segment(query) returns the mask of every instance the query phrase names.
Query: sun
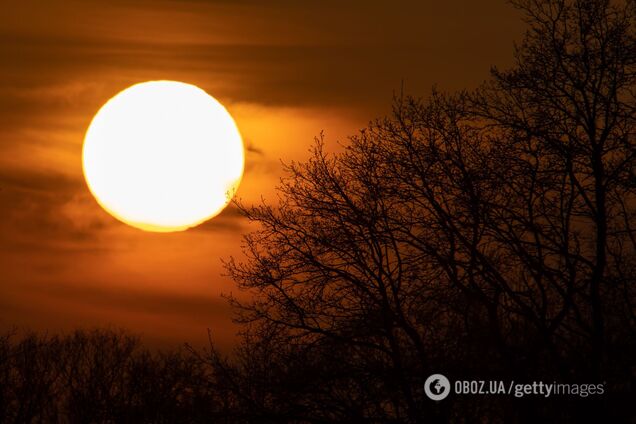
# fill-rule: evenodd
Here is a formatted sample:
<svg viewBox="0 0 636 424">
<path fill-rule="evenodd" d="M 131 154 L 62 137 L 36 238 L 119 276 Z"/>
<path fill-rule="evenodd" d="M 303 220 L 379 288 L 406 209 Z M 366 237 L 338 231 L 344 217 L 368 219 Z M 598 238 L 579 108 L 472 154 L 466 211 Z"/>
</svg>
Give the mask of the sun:
<svg viewBox="0 0 636 424">
<path fill-rule="evenodd" d="M 91 192 L 102 207 L 120 221 L 142 230 L 162 232 L 181 231 L 199 224 L 220 213 L 227 205 L 240 184 L 244 168 L 244 148 L 240 133 L 232 117 L 218 101 L 201 89 L 193 85 L 174 81 L 150 81 L 134 85 L 120 92 L 103 105 L 93 119 L 86 133 L 82 155 L 84 176 Z"/>
</svg>

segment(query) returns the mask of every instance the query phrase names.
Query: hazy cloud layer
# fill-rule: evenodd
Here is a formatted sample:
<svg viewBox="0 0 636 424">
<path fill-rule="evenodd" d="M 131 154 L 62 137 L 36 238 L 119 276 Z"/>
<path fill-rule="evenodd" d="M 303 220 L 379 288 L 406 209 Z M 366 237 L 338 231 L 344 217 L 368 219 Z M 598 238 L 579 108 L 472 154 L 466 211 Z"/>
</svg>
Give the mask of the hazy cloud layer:
<svg viewBox="0 0 636 424">
<path fill-rule="evenodd" d="M 149 234 L 124 226 L 101 209 L 88 192 L 81 170 L 81 141 L 91 119 L 104 102 L 127 86 L 144 80 L 171 79 L 197 84 L 222 101 L 235 118 L 248 146 L 246 172 L 238 194 L 248 203 L 271 198 L 280 174 L 280 162 L 304 158 L 314 136 L 325 129 L 328 141 L 342 139 L 389 110 L 392 93 L 404 83 L 407 92 L 425 95 L 434 83 L 443 89 L 474 87 L 487 77 L 489 65 L 510 63 L 512 42 L 523 30 L 515 11 L 500 0 L 477 2 L 471 0 L 382 2 L 214 0 L 83 0 L 56 1 L 24 0 L 3 3 L 0 18 L 0 270 L 0 297 L 3 301 L 0 324 L 25 323 L 47 329 L 56 308 L 63 308 L 65 320 L 60 326 L 71 326 L 75 319 L 88 324 L 133 321 L 139 330 L 165 338 L 182 339 L 181 325 L 194 325 L 191 337 L 206 337 L 204 320 L 212 327 L 227 328 L 227 311 L 215 300 L 221 292 L 234 290 L 231 282 L 223 278 L 219 258 L 239 254 L 240 234 L 250 229 L 232 206 L 214 219 L 193 230 L 177 234 Z"/>
</svg>

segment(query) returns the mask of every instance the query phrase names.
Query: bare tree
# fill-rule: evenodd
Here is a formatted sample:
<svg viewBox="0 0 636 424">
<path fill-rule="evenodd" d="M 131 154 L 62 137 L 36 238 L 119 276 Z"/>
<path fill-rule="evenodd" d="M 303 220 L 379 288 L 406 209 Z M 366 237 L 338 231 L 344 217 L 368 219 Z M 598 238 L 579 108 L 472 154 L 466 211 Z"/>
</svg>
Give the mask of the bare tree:
<svg viewBox="0 0 636 424">
<path fill-rule="evenodd" d="M 151 352 L 142 348 L 137 338 L 121 331 L 109 330 L 79 330 L 67 336 L 26 335 L 10 333 L 0 337 L 0 422 L 5 423 L 126 423 L 150 422 L 155 423 L 206 422 L 221 415 L 223 410 L 208 385 L 211 367 L 187 350 L 168 352 Z"/>
<path fill-rule="evenodd" d="M 545 316 L 539 317 L 551 331 L 561 328 L 564 320 L 589 337 L 593 365 L 598 376 L 607 360 L 607 319 L 605 309 L 621 308 L 623 314 L 631 309 L 616 297 L 617 290 L 633 292 L 634 231 L 630 225 L 635 213 L 634 160 L 636 153 L 634 134 L 634 84 L 636 77 L 636 40 L 634 36 L 634 1 L 623 7 L 611 6 L 608 1 L 560 1 L 521 1 L 513 3 L 527 14 L 530 29 L 523 44 L 516 51 L 517 66 L 509 72 L 493 71 L 493 80 L 473 97 L 477 113 L 499 132 L 498 139 L 506 139 L 523 167 L 513 175 L 514 187 L 507 193 L 520 200 L 517 205 L 507 205 L 502 211 L 506 224 L 517 228 L 506 243 L 528 236 L 532 240 L 519 250 L 536 270 L 530 283 L 531 291 L 551 286 L 555 296 L 548 300 L 559 304 L 543 305 Z M 633 311 L 624 318 L 633 325 Z"/>
<path fill-rule="evenodd" d="M 350 141 L 343 154 L 327 155 L 319 139 L 310 161 L 290 164 L 280 188 L 279 205 L 240 206 L 248 218 L 260 224 L 260 229 L 245 238 L 246 262 L 228 262 L 229 273 L 243 288 L 254 291 L 254 302 L 236 302 L 254 346 L 272 339 L 292 357 L 317 358 L 323 376 L 329 376 L 331 405 L 346 404 L 363 420 L 418 422 L 427 417 L 459 417 L 469 409 L 485 417 L 493 413 L 493 402 L 470 403 L 466 400 L 449 400 L 447 411 L 422 399 L 421 381 L 432 371 L 443 370 L 459 378 L 480 377 L 600 382 L 606 379 L 614 396 L 590 404 L 593 410 L 620 417 L 626 410 L 625 399 L 634 365 L 635 237 L 633 220 L 636 206 L 634 127 L 634 2 L 615 7 L 607 1 L 557 1 L 516 1 L 528 20 L 529 31 L 515 54 L 517 63 L 510 71 L 493 70 L 492 79 L 475 92 L 450 96 L 434 93 L 428 101 L 399 97 L 392 117 L 375 122 Z M 501 420 L 538 420 L 556 411 L 540 404 L 516 408 L 502 402 L 498 406 Z M 304 386 L 297 401 L 308 411 L 319 391 Z M 573 420 L 591 410 L 573 408 L 564 416 Z M 289 394 L 270 392 L 272 409 Z M 284 355 L 285 375 L 294 361 Z M 346 420 L 337 414 L 324 419 Z"/>
</svg>

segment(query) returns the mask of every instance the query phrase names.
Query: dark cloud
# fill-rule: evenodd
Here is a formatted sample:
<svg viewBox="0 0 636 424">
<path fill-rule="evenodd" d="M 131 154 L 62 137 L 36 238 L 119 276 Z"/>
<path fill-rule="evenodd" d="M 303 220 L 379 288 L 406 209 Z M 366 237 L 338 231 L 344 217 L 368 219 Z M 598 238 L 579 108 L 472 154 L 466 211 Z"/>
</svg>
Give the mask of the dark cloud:
<svg viewBox="0 0 636 424">
<path fill-rule="evenodd" d="M 250 154 L 254 154 L 260 156 L 264 154 L 263 150 L 255 145 L 252 141 L 248 139 L 244 139 L 245 150 Z"/>
<path fill-rule="evenodd" d="M 163 315 L 175 315 L 206 323 L 214 321 L 215 317 L 228 316 L 229 306 L 226 300 L 218 296 L 203 295 L 199 294 L 191 295 L 181 293 L 140 290 L 133 289 L 135 282 L 131 281 L 128 288 L 122 288 L 120 284 L 116 288 L 105 285 L 97 286 L 87 285 L 83 286 L 61 283 L 53 285 L 49 284 L 25 284 L 22 288 L 36 292 L 53 300 L 56 298 L 63 299 L 67 302 L 76 302 L 87 306 L 100 307 L 123 310 L 133 310 L 144 313 Z M 181 284 L 176 280 L 175 285 Z"/>
<path fill-rule="evenodd" d="M 104 251 L 113 247 L 99 243 L 99 235 L 106 227 L 117 223 L 97 206 L 82 183 L 64 176 L 53 174 L 28 173 L 23 171 L 14 171 L 14 175 L 0 172 L 0 250 L 5 250 L 15 253 L 21 251 L 28 255 L 37 252 L 73 252 Z"/>
<path fill-rule="evenodd" d="M 81 285 L 58 282 L 54 284 L 44 283 L 22 283 L 17 287 L 11 284 L 0 285 L 0 331 L 18 326 L 22 329 L 58 332 L 65 328 L 90 328 L 96 326 L 95 322 L 77 321 L 76 314 L 72 309 L 60 309 L 60 305 L 82 305 L 82 309 L 104 312 L 109 318 L 97 325 L 101 327 L 106 326 L 125 327 L 127 331 L 140 332 L 145 341 L 159 347 L 164 346 L 171 348 L 177 343 L 205 344 L 207 340 L 207 329 L 211 330 L 215 342 L 226 350 L 230 350 L 236 329 L 231 321 L 232 313 L 227 300 L 219 296 L 208 295 L 134 289 L 136 283 L 131 280 L 129 288 L 113 287 L 106 283 L 100 286 L 92 285 Z M 134 318 L 148 320 L 152 322 L 162 323 L 159 328 L 148 329 L 130 322 Z M 20 301 L 20 293 L 30 293 L 30 302 Z M 177 338 L 173 333 L 176 329 L 182 328 Z M 17 324 L 15 317 L 23 317 Z M 32 318 L 40 316 L 39 321 Z"/>
<path fill-rule="evenodd" d="M 38 194 L 49 194 L 53 191 L 59 194 L 67 194 L 76 192 L 84 186 L 84 182 L 67 175 L 50 172 L 48 173 L 40 171 L 29 170 L 25 168 L 19 167 L 9 168 L 5 167 L 0 169 L 0 191 Z"/>
<path fill-rule="evenodd" d="M 239 209 L 231 202 L 221 213 L 212 219 L 205 222 L 189 230 L 193 232 L 207 232 L 230 231 L 238 233 L 245 229 L 243 225 L 246 221 L 245 217 L 241 213 Z"/>
<path fill-rule="evenodd" d="M 97 75 L 117 73 L 127 83 L 141 76 L 148 79 L 191 75 L 221 98 L 266 104 L 299 105 L 331 104 L 365 106 L 372 110 L 385 103 L 395 89 L 405 80 L 410 91 L 424 93 L 435 83 L 453 89 L 477 84 L 485 78 L 491 64 L 508 60 L 513 35 L 518 35 L 518 26 L 501 25 L 514 17 L 514 11 L 501 2 L 479 3 L 463 0 L 442 6 L 429 2 L 404 2 L 398 6 L 378 3 L 304 2 L 202 2 L 196 13 L 186 13 L 192 4 L 180 2 L 133 2 L 102 9 L 102 20 L 120 16 L 120 22 L 101 22 L 99 12 L 90 18 L 97 23 L 93 29 L 70 21 L 64 33 L 24 28 L 6 29 L 0 33 L 1 80 L 21 87 L 38 86 L 47 81 L 91 80 Z M 166 28 L 163 19 L 170 14 L 176 14 L 174 27 Z M 126 20 L 128 16 L 146 29 L 137 33 Z M 89 2 L 78 7 L 88 10 L 104 2 Z M 169 38 L 171 31 L 185 36 Z M 487 8 L 490 13 L 475 13 Z"/>
</svg>

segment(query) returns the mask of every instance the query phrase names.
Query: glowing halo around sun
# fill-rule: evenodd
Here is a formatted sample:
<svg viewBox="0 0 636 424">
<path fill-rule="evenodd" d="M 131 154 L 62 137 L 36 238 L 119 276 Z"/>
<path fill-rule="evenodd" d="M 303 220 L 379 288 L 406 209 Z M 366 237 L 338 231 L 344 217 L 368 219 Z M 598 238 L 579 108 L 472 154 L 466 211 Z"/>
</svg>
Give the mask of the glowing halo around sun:
<svg viewBox="0 0 636 424">
<path fill-rule="evenodd" d="M 197 225 L 215 216 L 226 207 L 240 183 L 244 168 L 244 149 L 242 139 L 235 122 L 227 111 L 217 100 L 196 86 L 174 81 L 150 81 L 134 85 L 122 91 L 105 103 L 92 120 L 85 137 L 82 156 L 84 174 L 89 188 L 99 204 L 109 213 L 125 223 L 143 230 L 161 232 L 180 231 Z"/>
</svg>

